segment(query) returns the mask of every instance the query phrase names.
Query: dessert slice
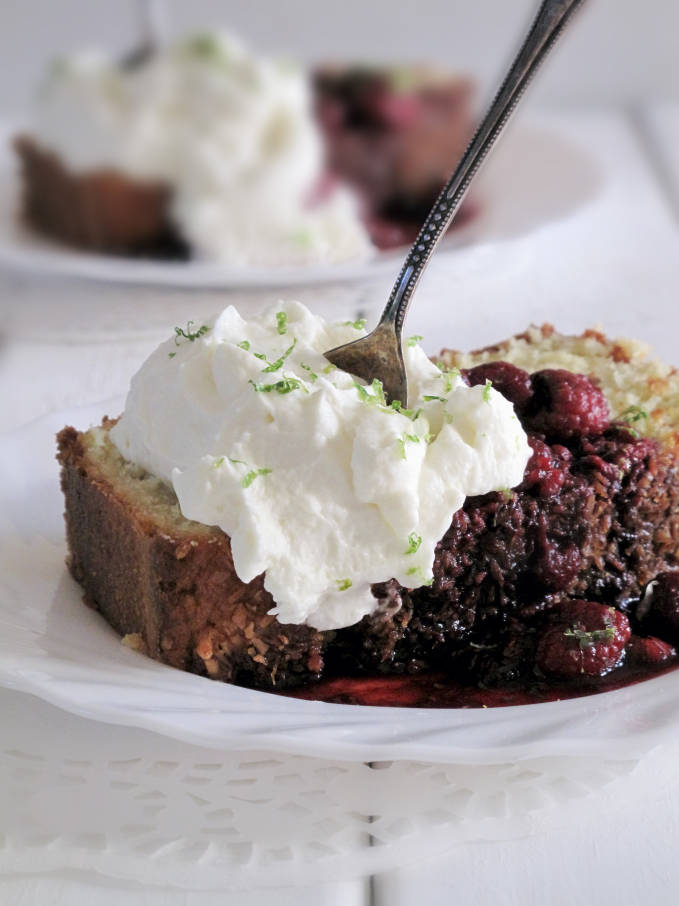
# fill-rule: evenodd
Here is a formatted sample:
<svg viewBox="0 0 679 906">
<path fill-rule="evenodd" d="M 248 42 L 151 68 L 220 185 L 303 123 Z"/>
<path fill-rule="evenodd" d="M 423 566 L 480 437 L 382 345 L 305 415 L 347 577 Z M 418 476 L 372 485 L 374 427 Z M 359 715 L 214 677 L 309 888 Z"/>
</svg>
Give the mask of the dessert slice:
<svg viewBox="0 0 679 906">
<path fill-rule="evenodd" d="M 114 254 L 216 260 L 238 266 L 322 263 L 364 258 L 375 252 L 371 242 L 384 249 L 409 242 L 470 137 L 472 126 L 470 81 L 416 67 L 365 69 L 324 67 L 315 73 L 254 55 L 228 35 L 215 33 L 193 36 L 160 51 L 139 67 L 121 68 L 116 61 L 85 53 L 55 64 L 42 83 L 32 127 L 14 141 L 21 169 L 22 216 L 35 230 L 75 247 Z"/>
<path fill-rule="evenodd" d="M 679 497 L 679 374 L 647 358 L 646 349 L 631 341 L 612 342 L 594 331 L 568 338 L 543 325 L 501 344 L 470 354 L 443 352 L 442 363 L 461 370 L 468 384 L 494 388 L 512 402 L 533 450 L 520 486 L 466 498 L 434 552 L 433 581 L 413 588 L 393 580 L 372 585 L 375 609 L 354 625 L 320 631 L 302 623 L 283 623 L 269 612 L 275 604 L 260 576 L 246 584 L 236 574 L 230 541 L 222 530 L 185 519 L 170 485 L 125 460 L 110 438 L 112 420 L 81 434 L 68 427 L 59 435 L 70 569 L 85 590 L 85 597 L 130 644 L 164 663 L 209 677 L 261 689 L 280 690 L 330 677 L 429 673 L 468 685 L 525 687 L 586 680 L 595 691 L 600 677 L 614 675 L 627 661 L 654 670 L 675 662 L 679 631 Z"/>
<path fill-rule="evenodd" d="M 474 121 L 472 106 L 473 84 L 469 78 L 422 66 L 393 67 L 319 67 L 314 74 L 317 118 L 325 134 L 329 168 L 356 189 L 364 200 L 368 227 L 374 242 L 380 249 L 410 244 L 473 135 Z M 454 226 L 459 226 L 471 213 L 471 204 L 467 201 L 456 218 Z"/>
<path fill-rule="evenodd" d="M 14 142 L 21 164 L 24 218 L 36 229 L 76 247 L 111 253 L 216 260 L 238 267 L 332 262 L 369 256 L 373 250 L 352 192 L 339 184 L 317 191 L 325 176 L 322 137 L 313 117 L 309 75 L 302 68 L 256 55 L 234 38 L 218 32 L 192 36 L 161 48 L 137 66 L 125 67 L 116 59 L 88 51 L 55 63 L 42 81 L 30 129 Z"/>
</svg>

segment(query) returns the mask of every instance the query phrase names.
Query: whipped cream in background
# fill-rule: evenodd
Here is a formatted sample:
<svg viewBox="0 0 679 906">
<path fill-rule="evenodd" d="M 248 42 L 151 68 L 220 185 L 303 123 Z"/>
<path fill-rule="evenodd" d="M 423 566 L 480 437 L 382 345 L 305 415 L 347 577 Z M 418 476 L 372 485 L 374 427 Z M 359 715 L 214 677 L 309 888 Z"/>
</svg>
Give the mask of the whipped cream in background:
<svg viewBox="0 0 679 906">
<path fill-rule="evenodd" d="M 281 303 L 246 322 L 232 306 L 205 325 L 185 325 L 184 333 L 160 345 L 133 378 L 124 413 L 110 435 L 122 455 L 172 484 L 185 517 L 221 528 L 230 536 L 236 572 L 247 583 L 263 572 L 280 622 L 307 623 L 322 630 L 354 624 L 377 606 L 369 585 L 394 578 L 407 588 L 419 587 L 431 581 L 435 547 L 467 496 L 515 486 L 521 481 L 531 448 L 510 403 L 491 387 L 467 387 L 456 373 L 439 371 L 415 341 L 404 344 L 411 408 L 406 414 L 384 405 L 379 386 L 367 386 L 328 364 L 322 352 L 364 334 L 360 325 L 327 323 L 297 302 Z"/>
<path fill-rule="evenodd" d="M 322 141 L 312 115 L 309 80 L 301 67 L 256 56 L 232 37 L 218 33 L 195 37 L 163 49 L 138 68 L 122 69 L 116 61 L 96 53 L 81 54 L 56 63 L 39 91 L 33 135 L 40 145 L 53 150 L 74 173 L 112 167 L 135 179 L 167 182 L 173 188 L 172 217 L 198 257 L 223 261 L 236 266 L 328 262 L 368 256 L 373 250 L 352 194 L 345 187 L 336 187 L 312 203 L 324 171 Z"/>
</svg>

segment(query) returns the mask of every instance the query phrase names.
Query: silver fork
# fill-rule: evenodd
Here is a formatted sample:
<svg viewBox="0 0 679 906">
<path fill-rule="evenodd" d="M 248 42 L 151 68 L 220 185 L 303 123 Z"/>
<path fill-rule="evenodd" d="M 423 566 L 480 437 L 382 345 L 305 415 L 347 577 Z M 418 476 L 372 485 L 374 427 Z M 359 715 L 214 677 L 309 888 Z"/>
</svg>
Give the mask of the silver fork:
<svg viewBox="0 0 679 906">
<path fill-rule="evenodd" d="M 137 0 L 137 16 L 140 33 L 140 39 L 137 45 L 119 60 L 119 66 L 125 70 L 133 70 L 147 62 L 159 49 L 164 35 L 166 18 L 163 0 Z"/>
<path fill-rule="evenodd" d="M 493 145 L 503 130 L 533 76 L 559 37 L 572 13 L 585 0 L 544 0 L 523 43 L 502 84 L 453 174 L 437 199 L 407 255 L 376 329 L 363 338 L 325 352 L 325 356 L 336 366 L 369 382 L 376 378 L 381 381 L 388 401 L 399 400 L 407 407 L 407 380 L 402 351 L 402 328 L 414 292 L 429 260 L 456 213 L 472 181 Z"/>
</svg>

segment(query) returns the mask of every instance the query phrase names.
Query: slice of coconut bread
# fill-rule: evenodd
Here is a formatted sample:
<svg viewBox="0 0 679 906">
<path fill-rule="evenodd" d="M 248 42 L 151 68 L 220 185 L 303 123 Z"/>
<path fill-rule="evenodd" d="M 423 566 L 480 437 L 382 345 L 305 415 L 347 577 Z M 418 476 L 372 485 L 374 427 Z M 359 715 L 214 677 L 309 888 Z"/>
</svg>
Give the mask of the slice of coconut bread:
<svg viewBox="0 0 679 906">
<path fill-rule="evenodd" d="M 326 676 L 362 672 L 408 672 L 442 668 L 471 682 L 498 683 L 533 669 L 539 629 L 562 602 L 574 599 L 596 601 L 629 613 L 657 573 L 679 563 L 679 373 L 648 358 L 645 348 L 633 341 L 610 341 L 595 331 L 567 338 L 546 325 L 475 353 L 442 352 L 441 360 L 449 367 L 458 367 L 472 384 L 497 373 L 496 388 L 503 392 L 503 368 L 487 371 L 488 363 L 501 361 L 515 365 L 507 391 L 535 449 L 520 487 L 468 499 L 437 548 L 432 587 L 403 589 L 394 581 L 373 586 L 377 610 L 353 627 L 323 633 L 305 625 L 282 625 L 268 612 L 274 604 L 260 577 L 245 585 L 235 573 L 228 537 L 221 530 L 184 519 L 171 486 L 123 459 L 109 437 L 113 419 L 83 433 L 67 426 L 58 435 L 58 458 L 61 463 L 70 571 L 84 589 L 86 601 L 100 612 L 129 645 L 166 664 L 209 677 L 263 689 L 283 689 Z M 579 420 L 558 411 L 558 405 L 584 405 L 587 398 L 599 400 L 598 421 Z M 611 414 L 601 411 L 603 391 Z"/>
</svg>

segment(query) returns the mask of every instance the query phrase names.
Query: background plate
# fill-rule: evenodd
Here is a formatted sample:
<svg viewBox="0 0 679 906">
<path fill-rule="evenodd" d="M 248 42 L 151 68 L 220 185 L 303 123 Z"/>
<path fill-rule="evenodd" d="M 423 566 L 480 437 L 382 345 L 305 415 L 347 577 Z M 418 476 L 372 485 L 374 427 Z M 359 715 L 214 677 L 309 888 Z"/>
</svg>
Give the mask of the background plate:
<svg viewBox="0 0 679 906">
<path fill-rule="evenodd" d="M 16 156 L 11 145 L 13 136 L 22 130 L 19 122 L 0 122 L 0 264 L 37 276 L 79 277 L 112 283 L 203 289 L 246 289 L 311 286 L 326 283 L 355 283 L 398 273 L 406 249 L 378 253 L 371 259 L 328 265 L 285 267 L 236 268 L 208 262 L 167 262 L 109 256 L 74 250 L 42 237 L 23 224 L 18 217 L 20 184 Z M 448 254 L 460 255 L 472 244 L 508 239 L 534 231 L 545 223 L 565 216 L 588 200 L 597 185 L 598 173 L 589 153 L 553 131 L 521 125 L 504 138 L 501 151 L 494 154 L 475 183 L 474 194 L 480 213 L 445 237 L 437 253 L 437 260 Z M 557 183 L 553 178 L 554 169 L 561 175 Z"/>
</svg>

